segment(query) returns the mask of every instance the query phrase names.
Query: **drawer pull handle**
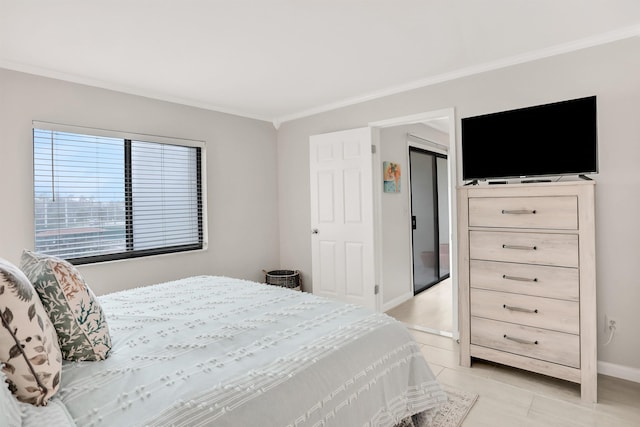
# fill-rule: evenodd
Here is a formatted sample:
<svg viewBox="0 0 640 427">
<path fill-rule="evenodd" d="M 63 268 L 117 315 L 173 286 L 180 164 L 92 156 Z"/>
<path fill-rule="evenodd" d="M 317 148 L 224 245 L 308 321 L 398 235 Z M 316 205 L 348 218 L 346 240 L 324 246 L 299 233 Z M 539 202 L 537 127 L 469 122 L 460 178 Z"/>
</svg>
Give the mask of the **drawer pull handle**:
<svg viewBox="0 0 640 427">
<path fill-rule="evenodd" d="M 523 344 L 537 345 L 538 343 L 537 339 L 536 341 L 534 341 L 526 340 L 514 337 L 511 337 L 505 334 L 504 333 L 504 338 L 518 343 Z"/>
<path fill-rule="evenodd" d="M 536 282 L 538 281 L 537 278 L 527 278 L 515 276 L 502 275 L 503 279 L 516 281 L 529 282 Z"/>
<path fill-rule="evenodd" d="M 513 214 L 517 215 L 528 214 L 536 214 L 536 210 L 504 210 L 504 209 L 500 212 L 503 214 Z"/>
<path fill-rule="evenodd" d="M 511 311 L 515 311 L 529 313 L 538 313 L 538 310 L 536 309 L 529 309 L 513 306 L 509 306 L 505 304 L 503 304 L 503 308 L 504 308 Z"/>
<path fill-rule="evenodd" d="M 510 245 L 504 244 L 503 243 L 502 248 L 507 249 L 526 250 L 537 250 L 537 247 L 535 246 L 530 246 L 514 245 Z"/>
</svg>

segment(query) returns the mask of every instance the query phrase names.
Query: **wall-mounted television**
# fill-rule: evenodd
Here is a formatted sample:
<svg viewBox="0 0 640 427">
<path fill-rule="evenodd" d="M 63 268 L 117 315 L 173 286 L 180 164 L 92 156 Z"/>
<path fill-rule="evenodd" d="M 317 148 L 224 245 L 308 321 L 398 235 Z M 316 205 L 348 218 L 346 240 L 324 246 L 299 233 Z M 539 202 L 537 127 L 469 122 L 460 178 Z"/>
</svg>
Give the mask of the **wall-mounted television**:
<svg viewBox="0 0 640 427">
<path fill-rule="evenodd" d="M 464 181 L 533 177 L 589 174 L 598 172 L 597 145 L 597 119 L 596 96 L 587 97 L 472 117 L 463 118 L 461 122 L 462 134 L 462 173 Z"/>
</svg>

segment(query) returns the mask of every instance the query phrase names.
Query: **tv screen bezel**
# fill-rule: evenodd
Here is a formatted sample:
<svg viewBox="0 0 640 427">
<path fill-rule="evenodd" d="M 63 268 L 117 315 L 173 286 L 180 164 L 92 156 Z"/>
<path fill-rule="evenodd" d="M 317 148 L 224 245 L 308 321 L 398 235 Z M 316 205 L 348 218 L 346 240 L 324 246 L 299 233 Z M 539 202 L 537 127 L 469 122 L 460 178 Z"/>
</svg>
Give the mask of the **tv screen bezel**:
<svg viewBox="0 0 640 427">
<path fill-rule="evenodd" d="M 598 129 L 597 120 L 597 95 L 588 96 L 549 103 L 530 106 L 514 109 L 479 115 L 461 118 L 461 157 L 462 177 L 463 181 L 475 181 L 494 180 L 517 179 L 555 177 L 559 177 L 575 175 L 587 175 L 599 173 Z M 465 164 L 465 136 L 464 132 L 465 122 L 470 119 L 494 118 L 504 115 L 535 110 L 557 108 L 558 104 L 566 104 L 574 102 L 587 101 L 593 101 L 593 120 L 588 124 L 593 125 L 593 139 L 589 141 L 589 148 L 593 147 L 594 152 L 590 159 L 593 159 L 594 168 L 585 168 L 579 171 L 567 170 L 552 172 L 542 171 L 538 173 L 508 174 L 507 173 L 485 174 L 482 176 L 468 176 Z"/>
</svg>

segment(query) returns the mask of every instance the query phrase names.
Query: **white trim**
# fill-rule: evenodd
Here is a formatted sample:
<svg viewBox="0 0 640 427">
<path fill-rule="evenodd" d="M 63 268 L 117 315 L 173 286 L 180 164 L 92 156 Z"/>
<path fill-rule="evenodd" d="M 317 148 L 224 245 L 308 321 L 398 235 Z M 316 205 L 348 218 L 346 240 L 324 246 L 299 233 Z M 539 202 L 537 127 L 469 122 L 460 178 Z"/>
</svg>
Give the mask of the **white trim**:
<svg viewBox="0 0 640 427">
<path fill-rule="evenodd" d="M 110 82 L 88 77 L 49 69 L 32 65 L 19 63 L 0 59 L 0 68 L 31 74 L 35 75 L 99 88 L 153 99 L 217 112 L 268 122 L 277 122 L 277 119 L 220 106 L 197 100 L 183 98 L 152 90 L 138 88 L 118 83 Z"/>
<path fill-rule="evenodd" d="M 533 51 L 463 68 L 396 86 L 391 87 L 367 94 L 312 108 L 276 118 L 274 122 L 282 123 L 345 107 L 412 90 L 478 74 L 550 57 L 633 37 L 640 36 L 640 25 L 634 25 L 605 33 Z"/>
<path fill-rule="evenodd" d="M 208 250 L 208 238 L 209 234 L 208 221 L 208 182 L 207 171 L 208 167 L 207 156 L 207 148 L 206 143 L 203 143 L 200 151 L 201 155 L 201 193 L 202 215 L 203 250 Z"/>
<path fill-rule="evenodd" d="M 597 369 L 599 374 L 605 375 L 639 383 L 640 383 L 640 369 L 611 363 L 602 361 L 597 361 Z"/>
<path fill-rule="evenodd" d="M 447 117 L 451 114 L 453 108 L 446 108 L 410 115 L 397 117 L 371 122 L 368 125 L 372 127 L 383 128 L 416 123 L 436 119 Z"/>
<path fill-rule="evenodd" d="M 452 282 L 453 316 L 452 327 L 454 339 L 459 339 L 459 316 L 458 312 L 459 308 L 458 291 L 459 287 L 458 282 L 458 237 L 457 226 L 458 222 L 457 213 L 457 187 L 461 181 L 461 173 L 458 168 L 461 163 L 461 150 L 458 150 L 457 140 L 456 115 L 454 108 L 450 108 L 448 116 L 449 140 L 449 181 L 448 183 L 450 191 L 449 203 L 450 219 L 450 251 L 449 255 L 450 263 L 450 275 Z"/>
<path fill-rule="evenodd" d="M 53 131 L 74 133 L 81 134 L 88 134 L 94 136 L 100 136 L 114 138 L 130 139 L 139 141 L 178 145 L 205 148 L 206 142 L 202 140 L 196 140 L 177 137 L 170 137 L 166 136 L 145 134 L 84 126 L 63 124 L 43 121 L 33 120 L 31 125 L 35 128 Z"/>
<path fill-rule="evenodd" d="M 369 127 L 370 131 L 372 147 L 375 147 L 375 152 L 372 153 L 372 163 L 373 195 L 374 256 L 375 284 L 379 286 L 379 292 L 376 296 L 376 311 L 386 311 L 383 306 L 384 284 L 383 265 L 382 261 L 383 257 L 383 237 L 382 229 L 383 225 L 382 218 L 382 199 L 381 194 L 383 191 L 382 180 L 383 182 L 383 172 L 380 166 L 381 162 L 380 153 L 381 149 L 380 138 L 380 132 L 378 128 Z"/>
<path fill-rule="evenodd" d="M 413 298 L 414 297 L 413 292 L 409 292 L 401 295 L 388 302 L 382 306 L 382 311 L 385 312 L 392 309 Z"/>
</svg>

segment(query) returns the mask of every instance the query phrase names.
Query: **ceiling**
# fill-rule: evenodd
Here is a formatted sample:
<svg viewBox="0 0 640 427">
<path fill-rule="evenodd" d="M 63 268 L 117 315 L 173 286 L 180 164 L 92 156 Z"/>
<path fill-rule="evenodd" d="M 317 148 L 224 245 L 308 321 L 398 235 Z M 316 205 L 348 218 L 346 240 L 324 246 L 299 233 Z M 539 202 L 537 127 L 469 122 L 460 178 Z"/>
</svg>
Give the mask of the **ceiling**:
<svg viewBox="0 0 640 427">
<path fill-rule="evenodd" d="M 299 0 L 23 0 L 0 0 L 0 67 L 31 73 L 274 122 L 277 127 L 281 122 L 346 105 L 471 74 L 630 37 L 640 36 L 640 0 Z"/>
</svg>

